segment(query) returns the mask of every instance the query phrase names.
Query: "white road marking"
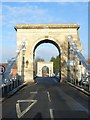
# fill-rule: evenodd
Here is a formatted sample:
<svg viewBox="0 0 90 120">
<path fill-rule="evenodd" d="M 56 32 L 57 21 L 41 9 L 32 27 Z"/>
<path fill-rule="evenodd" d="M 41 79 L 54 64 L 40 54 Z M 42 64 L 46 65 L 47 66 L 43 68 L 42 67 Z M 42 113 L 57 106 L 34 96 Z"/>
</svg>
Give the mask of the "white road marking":
<svg viewBox="0 0 90 120">
<path fill-rule="evenodd" d="M 49 109 L 50 115 L 51 120 L 54 120 L 53 109 Z"/>
<path fill-rule="evenodd" d="M 51 93 L 47 92 L 49 102 L 51 102 L 50 94 Z"/>
<path fill-rule="evenodd" d="M 33 92 L 30 92 L 30 94 L 37 94 L 37 91 Z"/>
<path fill-rule="evenodd" d="M 16 107 L 17 117 L 20 118 L 31 109 L 33 105 L 38 101 L 36 100 L 18 100 L 16 104 Z M 25 110 L 21 112 L 19 103 L 21 102 L 32 102 L 31 105 L 28 106 Z"/>
<path fill-rule="evenodd" d="M 16 102 L 33 102 L 35 100 L 19 100 Z"/>
</svg>

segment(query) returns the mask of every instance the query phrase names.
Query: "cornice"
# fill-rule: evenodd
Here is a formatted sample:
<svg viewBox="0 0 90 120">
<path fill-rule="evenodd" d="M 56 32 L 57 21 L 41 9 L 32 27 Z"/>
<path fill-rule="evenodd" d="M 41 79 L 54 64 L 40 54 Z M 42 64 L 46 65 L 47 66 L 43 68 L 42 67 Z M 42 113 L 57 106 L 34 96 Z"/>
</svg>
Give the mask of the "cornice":
<svg viewBox="0 0 90 120">
<path fill-rule="evenodd" d="M 54 29 L 67 28 L 77 28 L 77 31 L 80 27 L 80 25 L 76 24 L 17 24 L 15 27 L 16 32 L 18 28 L 19 29 Z"/>
</svg>

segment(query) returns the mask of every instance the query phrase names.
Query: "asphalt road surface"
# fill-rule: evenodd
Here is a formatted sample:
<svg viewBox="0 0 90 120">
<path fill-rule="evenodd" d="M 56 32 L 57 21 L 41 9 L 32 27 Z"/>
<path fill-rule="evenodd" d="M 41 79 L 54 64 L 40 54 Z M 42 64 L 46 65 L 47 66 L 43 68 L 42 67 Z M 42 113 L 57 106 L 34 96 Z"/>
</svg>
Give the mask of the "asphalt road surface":
<svg viewBox="0 0 90 120">
<path fill-rule="evenodd" d="M 53 78 L 37 78 L 37 84 L 31 86 L 29 85 L 23 88 L 11 97 L 6 100 L 2 103 L 2 118 L 17 118 L 15 119 L 22 118 L 27 118 L 35 120 L 42 120 L 45 118 L 49 118 L 53 120 L 57 118 L 78 118 L 88 118 L 89 116 L 88 108 L 89 108 L 88 102 L 90 98 L 88 96 L 72 87 L 66 83 L 59 83 Z"/>
</svg>

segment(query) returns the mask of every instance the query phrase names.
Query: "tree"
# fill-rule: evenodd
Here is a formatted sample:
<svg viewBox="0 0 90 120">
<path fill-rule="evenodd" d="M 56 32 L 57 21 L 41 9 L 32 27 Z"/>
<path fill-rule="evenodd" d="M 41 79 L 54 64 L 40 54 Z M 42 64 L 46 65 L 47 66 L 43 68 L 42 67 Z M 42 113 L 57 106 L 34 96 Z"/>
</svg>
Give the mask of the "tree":
<svg viewBox="0 0 90 120">
<path fill-rule="evenodd" d="M 55 56 L 57 57 L 51 57 L 51 60 L 49 61 L 53 62 L 53 70 L 55 74 L 58 74 L 59 70 L 59 56 Z"/>
</svg>

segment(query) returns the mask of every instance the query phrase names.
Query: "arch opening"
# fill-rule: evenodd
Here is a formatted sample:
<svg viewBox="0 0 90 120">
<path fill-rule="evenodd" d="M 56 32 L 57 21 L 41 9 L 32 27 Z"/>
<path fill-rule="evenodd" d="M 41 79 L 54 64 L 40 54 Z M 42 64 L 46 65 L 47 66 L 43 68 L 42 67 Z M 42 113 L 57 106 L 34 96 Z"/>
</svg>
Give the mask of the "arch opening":
<svg viewBox="0 0 90 120">
<path fill-rule="evenodd" d="M 55 45 L 58 50 L 59 53 L 61 53 L 61 52 L 60 48 L 58 44 L 52 40 L 48 39 L 46 39 L 39 41 L 35 46 L 33 52 L 34 54 L 36 49 L 40 44 L 46 43 L 50 43 L 54 45 Z"/>
<path fill-rule="evenodd" d="M 42 39 L 44 40 L 40 40 L 34 47 L 33 52 L 33 60 L 35 63 L 35 52 L 38 46 L 44 43 L 49 43 L 53 45 L 57 48 L 59 54 L 58 55 L 59 60 L 57 61 L 58 63 L 58 67 L 59 65 L 58 69 L 58 73 L 57 74 L 60 81 L 61 77 L 61 51 L 59 46 L 58 43 L 55 42 L 55 41 L 48 39 Z M 35 69 L 34 68 L 33 74 L 34 76 L 38 76 L 36 74 L 38 73 L 35 73 Z M 52 51 L 53 53 L 53 50 Z M 33 64 L 33 66 L 34 66 L 34 65 Z M 55 74 L 54 73 L 54 75 L 55 75 Z"/>
</svg>

